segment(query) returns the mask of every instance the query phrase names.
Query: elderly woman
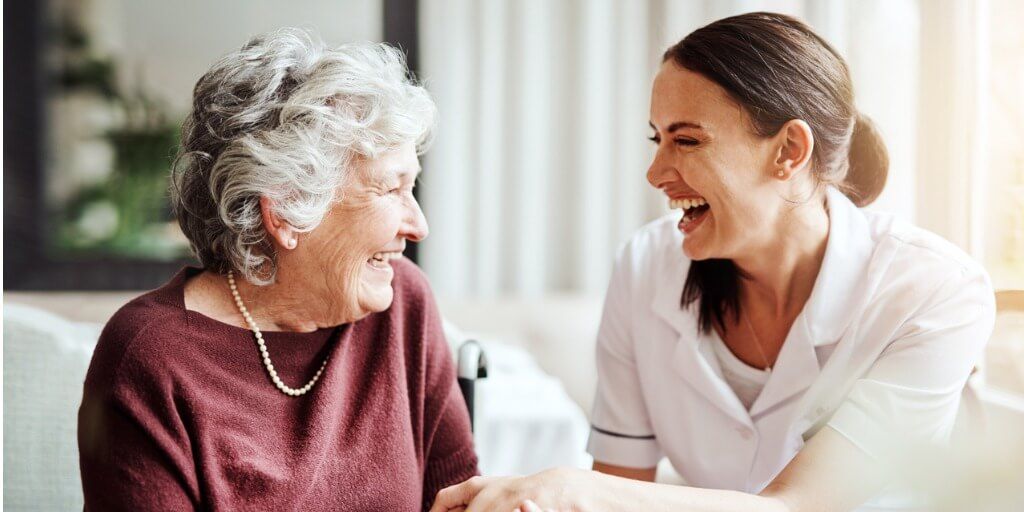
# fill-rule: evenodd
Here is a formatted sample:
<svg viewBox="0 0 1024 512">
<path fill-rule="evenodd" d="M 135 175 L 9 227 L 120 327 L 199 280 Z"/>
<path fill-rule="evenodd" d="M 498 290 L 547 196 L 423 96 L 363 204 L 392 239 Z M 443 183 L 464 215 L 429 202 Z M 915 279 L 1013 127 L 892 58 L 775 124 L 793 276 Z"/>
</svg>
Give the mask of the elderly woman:
<svg viewBox="0 0 1024 512">
<path fill-rule="evenodd" d="M 215 64 L 196 84 L 192 111 L 183 125 L 181 153 L 173 171 L 172 206 L 203 268 L 184 268 L 165 285 L 128 303 L 108 322 L 91 361 L 79 416 L 81 469 L 86 510 L 413 510 L 426 508 L 438 490 L 477 473 L 468 416 L 455 381 L 452 361 L 426 278 L 402 256 L 407 240 L 419 241 L 427 235 L 427 224 L 412 192 L 419 171 L 418 154 L 431 134 L 436 108 L 424 89 L 410 82 L 400 52 L 381 44 L 353 44 L 330 49 L 302 31 L 287 30 L 256 38 Z"/>
</svg>

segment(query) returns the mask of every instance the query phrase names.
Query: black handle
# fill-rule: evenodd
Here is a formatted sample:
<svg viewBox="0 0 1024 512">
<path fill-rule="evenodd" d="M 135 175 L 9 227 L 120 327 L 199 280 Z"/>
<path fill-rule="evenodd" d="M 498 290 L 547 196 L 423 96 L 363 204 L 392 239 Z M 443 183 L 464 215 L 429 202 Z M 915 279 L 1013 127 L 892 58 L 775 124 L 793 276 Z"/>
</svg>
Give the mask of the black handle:
<svg viewBox="0 0 1024 512">
<path fill-rule="evenodd" d="M 474 401 L 475 379 L 459 377 L 458 382 L 459 386 L 467 407 L 472 430 L 474 426 Z"/>
</svg>

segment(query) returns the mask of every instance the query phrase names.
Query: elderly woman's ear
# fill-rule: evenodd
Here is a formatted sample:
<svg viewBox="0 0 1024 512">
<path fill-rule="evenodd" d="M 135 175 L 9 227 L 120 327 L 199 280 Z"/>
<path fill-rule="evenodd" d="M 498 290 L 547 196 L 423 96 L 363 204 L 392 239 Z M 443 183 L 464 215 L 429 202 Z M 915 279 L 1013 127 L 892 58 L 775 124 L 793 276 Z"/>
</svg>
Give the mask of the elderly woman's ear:
<svg viewBox="0 0 1024 512">
<path fill-rule="evenodd" d="M 276 214 L 273 200 L 266 196 L 260 197 L 260 207 L 263 223 L 268 236 L 275 241 L 278 246 L 288 249 L 295 249 L 297 246 L 297 241 L 298 233 L 292 226 L 285 222 Z"/>
</svg>

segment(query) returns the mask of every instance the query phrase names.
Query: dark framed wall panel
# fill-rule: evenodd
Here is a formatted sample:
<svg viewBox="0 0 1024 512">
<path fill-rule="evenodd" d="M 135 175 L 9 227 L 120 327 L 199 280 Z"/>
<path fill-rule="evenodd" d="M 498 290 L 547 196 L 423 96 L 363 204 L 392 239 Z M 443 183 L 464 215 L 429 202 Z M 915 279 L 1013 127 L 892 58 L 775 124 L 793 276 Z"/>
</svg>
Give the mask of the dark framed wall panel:
<svg viewBox="0 0 1024 512">
<path fill-rule="evenodd" d="M 61 258 L 48 251 L 48 242 L 54 231 L 47 214 L 44 197 L 46 173 L 46 114 L 47 82 L 42 60 L 45 50 L 47 1 L 4 2 L 4 148 L 4 290 L 131 290 L 155 288 L 190 260 L 161 261 L 113 257 Z M 410 69 L 415 73 L 418 69 L 417 0 L 383 0 L 383 39 L 407 52 Z M 416 244 L 410 244 L 406 255 L 416 261 Z"/>
<path fill-rule="evenodd" d="M 419 61 L 418 40 L 419 36 L 418 23 L 418 0 L 383 0 L 383 35 L 385 41 L 400 48 L 405 51 L 408 68 L 416 76 L 420 70 Z M 407 245 L 404 255 L 414 262 L 418 261 L 418 244 L 410 241 Z M 418 191 L 414 189 L 415 198 L 420 199 Z"/>
</svg>

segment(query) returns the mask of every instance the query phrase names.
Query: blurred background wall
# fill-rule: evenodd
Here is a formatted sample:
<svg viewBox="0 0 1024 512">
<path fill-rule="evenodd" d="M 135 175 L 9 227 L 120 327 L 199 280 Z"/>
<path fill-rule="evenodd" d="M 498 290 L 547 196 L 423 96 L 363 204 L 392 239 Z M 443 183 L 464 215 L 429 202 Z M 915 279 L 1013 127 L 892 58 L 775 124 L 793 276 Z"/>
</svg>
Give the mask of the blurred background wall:
<svg viewBox="0 0 1024 512">
<path fill-rule="evenodd" d="M 1016 28 L 1024 16 L 1024 4 L 1014 0 L 320 0 L 292 3 L 269 0 L 226 2 L 134 0 L 50 0 L 18 8 L 40 10 L 34 55 L 13 57 L 32 60 L 36 66 L 25 80 L 36 80 L 28 89 L 40 103 L 39 127 L 20 123 L 39 148 L 5 144 L 5 162 L 36 152 L 40 161 L 30 166 L 6 164 L 5 230 L 15 289 L 142 288 L 157 285 L 187 258 L 186 246 L 166 208 L 166 172 L 195 81 L 219 56 L 240 46 L 249 36 L 289 24 L 312 28 L 331 44 L 364 39 L 400 43 L 437 101 L 441 115 L 436 145 L 427 156 L 419 193 L 433 232 L 415 255 L 442 294 L 456 298 L 535 297 L 552 293 L 601 294 L 617 247 L 640 225 L 666 212 L 664 202 L 646 183 L 644 173 L 652 156 L 647 119 L 650 86 L 663 51 L 692 30 L 721 17 L 760 9 L 794 14 L 810 23 L 847 58 L 854 78 L 859 108 L 879 123 L 892 157 L 888 186 L 872 208 L 889 211 L 949 238 L 986 264 L 998 288 L 1024 288 L 1024 99 L 1024 40 Z M 15 99 L 17 84 L 5 83 L 5 99 Z"/>
<path fill-rule="evenodd" d="M 859 108 L 879 123 L 892 158 L 888 186 L 872 208 L 891 212 L 945 236 L 985 262 L 1000 288 L 1024 287 L 1024 124 L 1022 39 L 1015 23 L 1024 19 L 1024 4 L 1007 0 L 724 0 L 708 1 L 522 0 L 423 0 L 420 21 L 423 76 L 436 97 L 442 116 L 441 131 L 422 180 L 423 205 L 434 228 L 420 260 L 441 292 L 458 296 L 539 295 L 556 291 L 601 293 L 615 249 L 636 228 L 666 211 L 665 201 L 647 185 L 644 175 L 652 155 L 647 124 L 650 85 L 664 50 L 694 29 L 719 18 L 748 11 L 767 10 L 793 14 L 809 22 L 847 58 L 854 79 Z"/>
</svg>

